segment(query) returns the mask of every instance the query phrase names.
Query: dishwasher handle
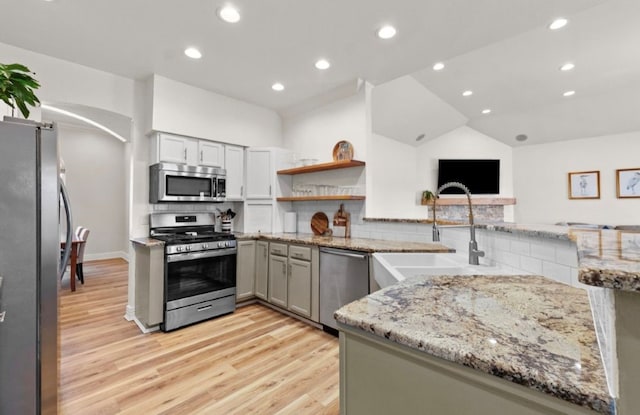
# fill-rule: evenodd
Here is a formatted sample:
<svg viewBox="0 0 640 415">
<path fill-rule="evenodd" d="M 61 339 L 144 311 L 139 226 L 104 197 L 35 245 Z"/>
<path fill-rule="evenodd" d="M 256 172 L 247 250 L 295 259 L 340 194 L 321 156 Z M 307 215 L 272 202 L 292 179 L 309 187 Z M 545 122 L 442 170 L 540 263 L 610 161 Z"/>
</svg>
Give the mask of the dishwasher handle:
<svg viewBox="0 0 640 415">
<path fill-rule="evenodd" d="M 320 247 L 320 253 L 325 253 L 340 256 L 359 259 L 366 260 L 369 254 L 363 253 L 359 253 L 354 251 L 350 251 L 338 249 Z"/>
</svg>

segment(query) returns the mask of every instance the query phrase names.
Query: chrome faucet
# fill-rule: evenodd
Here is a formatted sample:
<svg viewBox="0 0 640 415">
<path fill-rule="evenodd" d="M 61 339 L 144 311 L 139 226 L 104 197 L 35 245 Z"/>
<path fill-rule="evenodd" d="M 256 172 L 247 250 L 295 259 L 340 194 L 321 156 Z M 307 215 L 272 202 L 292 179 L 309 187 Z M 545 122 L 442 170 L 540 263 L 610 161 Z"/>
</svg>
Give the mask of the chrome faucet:
<svg viewBox="0 0 640 415">
<path fill-rule="evenodd" d="M 478 249 L 475 233 L 475 227 L 474 223 L 471 198 L 471 194 L 468 188 L 460 182 L 448 182 L 439 187 L 435 193 L 433 200 L 433 221 L 432 238 L 434 242 L 441 241 L 436 219 L 436 200 L 441 191 L 450 187 L 456 187 L 462 189 L 465 193 L 468 199 L 469 213 L 470 239 L 469 244 L 469 264 L 474 265 L 479 265 L 479 258 L 484 256 L 485 252 Z"/>
</svg>

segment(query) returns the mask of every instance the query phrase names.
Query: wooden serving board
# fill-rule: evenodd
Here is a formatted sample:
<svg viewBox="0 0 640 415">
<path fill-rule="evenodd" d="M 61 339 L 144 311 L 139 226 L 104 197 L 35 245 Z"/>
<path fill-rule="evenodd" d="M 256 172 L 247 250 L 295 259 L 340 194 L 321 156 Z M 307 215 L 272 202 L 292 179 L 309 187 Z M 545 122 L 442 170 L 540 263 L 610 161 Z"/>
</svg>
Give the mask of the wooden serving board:
<svg viewBox="0 0 640 415">
<path fill-rule="evenodd" d="M 333 149 L 333 161 L 347 162 L 352 160 L 354 156 L 354 151 L 353 146 L 349 141 L 343 140 L 336 143 Z M 345 154 L 345 158 L 342 160 L 338 160 L 338 156 L 340 148 L 339 147 L 344 144 L 345 144 L 347 148 L 347 153 Z"/>
<path fill-rule="evenodd" d="M 328 228 L 329 220 L 325 213 L 321 212 L 317 212 L 312 216 L 311 223 L 311 228 L 312 232 L 316 235 L 322 235 Z"/>
</svg>

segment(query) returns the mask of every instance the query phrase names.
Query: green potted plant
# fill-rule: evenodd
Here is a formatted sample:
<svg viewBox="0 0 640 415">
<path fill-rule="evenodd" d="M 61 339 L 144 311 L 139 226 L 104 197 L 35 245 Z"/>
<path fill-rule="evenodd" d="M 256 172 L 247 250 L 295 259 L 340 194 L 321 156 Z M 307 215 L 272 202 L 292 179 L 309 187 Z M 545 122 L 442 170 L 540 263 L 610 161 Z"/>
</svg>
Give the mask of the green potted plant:
<svg viewBox="0 0 640 415">
<path fill-rule="evenodd" d="M 423 205 L 430 204 L 433 200 L 435 197 L 435 195 L 429 190 L 425 190 L 422 192 L 421 203 Z"/>
<path fill-rule="evenodd" d="M 40 87 L 40 83 L 31 76 L 31 71 L 25 66 L 17 63 L 9 64 L 4 64 L 0 63 L 0 99 L 14 110 L 17 106 L 24 118 L 28 118 L 30 112 L 27 105 L 34 106 L 41 103 L 34 93 L 34 90 Z"/>
</svg>

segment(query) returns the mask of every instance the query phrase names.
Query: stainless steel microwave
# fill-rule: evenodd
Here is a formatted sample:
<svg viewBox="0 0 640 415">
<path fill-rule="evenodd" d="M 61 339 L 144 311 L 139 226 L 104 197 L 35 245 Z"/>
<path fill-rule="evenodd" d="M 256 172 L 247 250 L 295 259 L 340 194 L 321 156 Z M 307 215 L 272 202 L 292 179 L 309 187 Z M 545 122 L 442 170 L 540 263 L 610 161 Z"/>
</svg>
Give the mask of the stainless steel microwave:
<svg viewBox="0 0 640 415">
<path fill-rule="evenodd" d="M 160 163 L 149 166 L 150 183 L 149 188 L 149 203 L 175 202 L 224 202 L 226 195 L 226 170 L 215 168 L 164 163 Z"/>
</svg>

